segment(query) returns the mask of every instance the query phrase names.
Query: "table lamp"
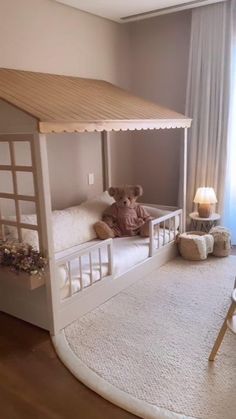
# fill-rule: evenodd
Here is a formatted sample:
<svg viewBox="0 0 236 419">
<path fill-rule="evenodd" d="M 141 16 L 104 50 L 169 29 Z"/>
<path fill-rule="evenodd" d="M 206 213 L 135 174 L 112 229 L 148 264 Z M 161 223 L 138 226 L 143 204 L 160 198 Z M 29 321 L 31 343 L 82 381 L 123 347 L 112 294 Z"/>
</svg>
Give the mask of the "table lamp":
<svg viewBox="0 0 236 419">
<path fill-rule="evenodd" d="M 213 188 L 211 187 L 201 187 L 199 188 L 198 188 L 193 202 L 197 204 L 198 204 L 198 209 L 199 217 L 204 218 L 209 218 L 213 211 L 212 205 L 218 202 Z"/>
</svg>

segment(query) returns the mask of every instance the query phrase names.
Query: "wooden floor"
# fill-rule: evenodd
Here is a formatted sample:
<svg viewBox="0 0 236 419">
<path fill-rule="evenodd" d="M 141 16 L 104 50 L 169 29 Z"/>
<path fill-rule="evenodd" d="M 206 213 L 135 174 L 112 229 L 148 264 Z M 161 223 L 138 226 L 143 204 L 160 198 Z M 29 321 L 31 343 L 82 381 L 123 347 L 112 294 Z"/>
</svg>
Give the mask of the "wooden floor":
<svg viewBox="0 0 236 419">
<path fill-rule="evenodd" d="M 106 401 L 77 381 L 63 365 L 57 357 L 52 346 L 48 333 L 40 329 L 0 312 L 0 418 L 5 419 L 134 419 L 135 417 Z M 236 255 L 236 246 L 231 253 Z"/>
<path fill-rule="evenodd" d="M 62 364 L 57 357 L 52 346 L 48 333 L 40 329 L 0 312 L 0 419 L 132 419 L 137 418 L 106 401 L 77 381 L 72 375 Z"/>
</svg>

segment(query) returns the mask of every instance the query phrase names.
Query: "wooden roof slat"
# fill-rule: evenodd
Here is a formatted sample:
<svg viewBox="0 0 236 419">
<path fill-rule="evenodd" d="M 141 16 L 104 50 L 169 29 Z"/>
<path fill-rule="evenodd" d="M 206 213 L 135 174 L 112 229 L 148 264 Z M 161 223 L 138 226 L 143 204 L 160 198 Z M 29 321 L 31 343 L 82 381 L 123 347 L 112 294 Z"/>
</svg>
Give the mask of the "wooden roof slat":
<svg viewBox="0 0 236 419">
<path fill-rule="evenodd" d="M 0 98 L 8 102 L 31 115 L 39 121 L 40 132 L 75 132 L 111 130 L 122 130 L 170 128 L 184 128 L 190 126 L 192 120 L 180 114 L 136 96 L 131 93 L 102 80 L 87 79 L 75 77 L 7 69 L 1 68 L 0 73 Z"/>
<path fill-rule="evenodd" d="M 56 104 L 54 102 L 54 106 L 57 106 L 58 105 L 58 101 Z M 67 119 L 66 115 L 64 115 L 64 119 Z M 46 86 L 47 88 L 49 87 L 47 86 Z M 93 104 L 94 106 L 94 103 Z M 68 105 L 69 105 L 69 104 L 68 103 Z"/>
<path fill-rule="evenodd" d="M 60 111 L 62 110 L 58 108 L 58 103 L 60 102 L 55 102 L 57 103 L 53 103 L 55 109 L 59 111 Z M 68 116 L 67 113 L 65 113 L 63 114 L 64 118 L 62 118 L 68 120 Z M 33 93 L 35 93 L 35 94 L 34 98 L 35 97 L 37 98 L 37 91 Z M 38 99 L 41 96 L 39 91 Z M 143 114 L 137 116 L 142 117 L 143 117 Z M 81 117 L 82 119 L 84 115 L 82 113 Z M 97 115 L 99 119 L 101 116 L 101 115 Z M 48 100 L 47 106 L 49 102 L 50 97 Z M 48 90 L 49 85 L 45 87 L 47 87 Z M 107 115 L 110 116 L 110 113 Z M 94 107 L 94 103 L 93 101 L 93 105 Z M 53 112 L 52 115 L 54 116 Z M 67 104 L 70 105 L 70 104 L 71 103 Z M 37 111 L 37 108 L 36 109 Z M 90 117 L 91 119 L 91 116 Z"/>
<path fill-rule="evenodd" d="M 63 113 L 65 119 L 69 119 L 68 116 L 77 116 L 77 114 L 72 110 L 78 100 L 78 95 L 71 93 L 70 102 L 66 104 L 68 109 L 66 113 L 62 101 L 55 101 L 59 98 L 51 89 L 50 97 L 48 97 L 45 111 L 49 112 L 50 106 L 52 104 L 55 111 Z M 30 105 L 30 109 L 26 108 L 28 112 L 32 111 L 40 111 L 35 104 L 35 97 L 37 101 L 38 100 L 43 97 L 40 91 L 35 90 L 34 85 L 31 88 L 31 94 L 33 98 Z M 14 88 L 15 95 L 20 95 L 22 101 L 24 101 L 24 105 L 26 105 L 24 100 L 25 98 L 25 90 L 23 86 L 19 85 L 20 86 L 11 85 L 12 90 Z M 86 110 L 88 110 L 88 105 L 86 102 L 84 105 L 80 103 L 79 105 L 80 109 L 80 116 L 82 120 L 86 115 Z M 95 116 L 95 112 L 91 112 L 90 118 L 101 116 L 98 109 Z M 108 111 L 106 112 L 107 117 L 115 115 Z M 53 115 L 55 118 L 57 120 L 53 111 L 51 111 L 51 116 L 54 120 Z M 48 89 L 50 85 L 45 83 L 44 88 Z M 11 84 L 9 82 L 8 86 Z M 93 106 L 94 108 L 94 103 Z"/>
</svg>

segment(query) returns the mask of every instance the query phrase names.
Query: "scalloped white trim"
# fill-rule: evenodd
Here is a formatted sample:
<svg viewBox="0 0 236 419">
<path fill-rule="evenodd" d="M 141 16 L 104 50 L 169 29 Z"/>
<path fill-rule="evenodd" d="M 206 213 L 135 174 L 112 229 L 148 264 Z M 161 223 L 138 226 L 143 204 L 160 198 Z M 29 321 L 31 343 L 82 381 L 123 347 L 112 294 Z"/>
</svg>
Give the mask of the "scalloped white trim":
<svg viewBox="0 0 236 419">
<path fill-rule="evenodd" d="M 142 418 L 149 419 L 197 419 L 191 417 L 176 413 L 163 408 L 158 407 L 142 400 L 136 398 L 109 383 L 88 367 L 77 357 L 68 344 L 63 331 L 57 335 L 52 337 L 52 341 L 59 357 L 63 363 L 71 372 L 76 378 L 92 390 L 101 396 L 105 399 L 131 413 Z"/>
<path fill-rule="evenodd" d="M 61 133 L 65 132 L 69 133 L 78 132 L 89 132 L 114 131 L 125 131 L 162 129 L 190 128 L 192 120 L 187 118 L 185 119 L 180 119 L 176 119 L 150 120 L 140 120 L 108 121 L 97 121 L 75 122 L 39 122 L 39 128 L 40 132 L 45 134 L 50 133 Z"/>
</svg>

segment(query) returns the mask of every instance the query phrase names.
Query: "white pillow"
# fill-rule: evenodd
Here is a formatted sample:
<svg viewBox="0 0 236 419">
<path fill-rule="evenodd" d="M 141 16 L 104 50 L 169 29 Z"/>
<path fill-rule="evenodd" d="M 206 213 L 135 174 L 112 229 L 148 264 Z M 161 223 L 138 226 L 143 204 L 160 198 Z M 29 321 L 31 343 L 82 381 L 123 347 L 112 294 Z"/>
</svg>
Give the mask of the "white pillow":
<svg viewBox="0 0 236 419">
<path fill-rule="evenodd" d="M 115 201 L 113 198 L 109 196 L 108 192 L 104 192 L 99 196 L 93 199 L 87 201 L 78 206 L 72 207 L 59 211 L 53 211 L 52 215 L 53 217 L 53 230 L 54 246 L 55 252 L 57 252 L 94 239 L 97 237 L 93 227 L 94 223 L 101 219 L 104 210 Z"/>
<path fill-rule="evenodd" d="M 151 216 L 154 218 L 158 218 L 168 214 L 170 214 L 173 212 L 169 210 L 165 210 L 154 207 L 148 206 L 143 206 L 149 214 Z M 177 216 L 175 217 L 176 221 L 176 229 L 180 228 L 179 227 L 179 216 Z M 167 230 L 169 226 L 167 221 L 166 226 Z M 171 221 L 171 228 L 173 228 L 172 223 Z M 161 227 L 163 227 L 163 225 L 161 222 Z"/>
<path fill-rule="evenodd" d="M 168 210 L 165 210 L 154 207 L 143 205 L 142 205 L 146 210 L 149 214 L 151 216 L 155 218 L 158 218 L 168 214 L 172 212 Z"/>
<path fill-rule="evenodd" d="M 113 197 L 112 198 L 106 190 L 105 192 L 104 192 L 100 195 L 84 202 L 80 205 L 80 208 L 88 212 L 89 212 L 90 216 L 97 220 L 101 219 L 104 211 L 108 206 L 112 205 L 115 201 Z"/>
<path fill-rule="evenodd" d="M 99 196 L 85 202 L 80 205 L 67 208 L 63 210 L 56 210 L 52 212 L 52 228 L 55 253 L 79 244 L 92 240 L 96 238 L 96 234 L 93 227 L 94 223 L 101 220 L 103 212 L 106 208 L 114 202 L 114 199 L 106 191 Z M 33 247 L 38 248 L 38 238 L 37 231 L 22 229 L 22 237 L 23 241 L 33 246 Z M 22 221 L 31 224 L 36 224 L 36 217 L 35 213 L 30 215 L 22 215 Z M 8 238 L 16 238 L 16 230 L 7 225 L 7 230 Z M 8 217 L 8 219 L 15 219 L 15 217 Z"/>
</svg>

